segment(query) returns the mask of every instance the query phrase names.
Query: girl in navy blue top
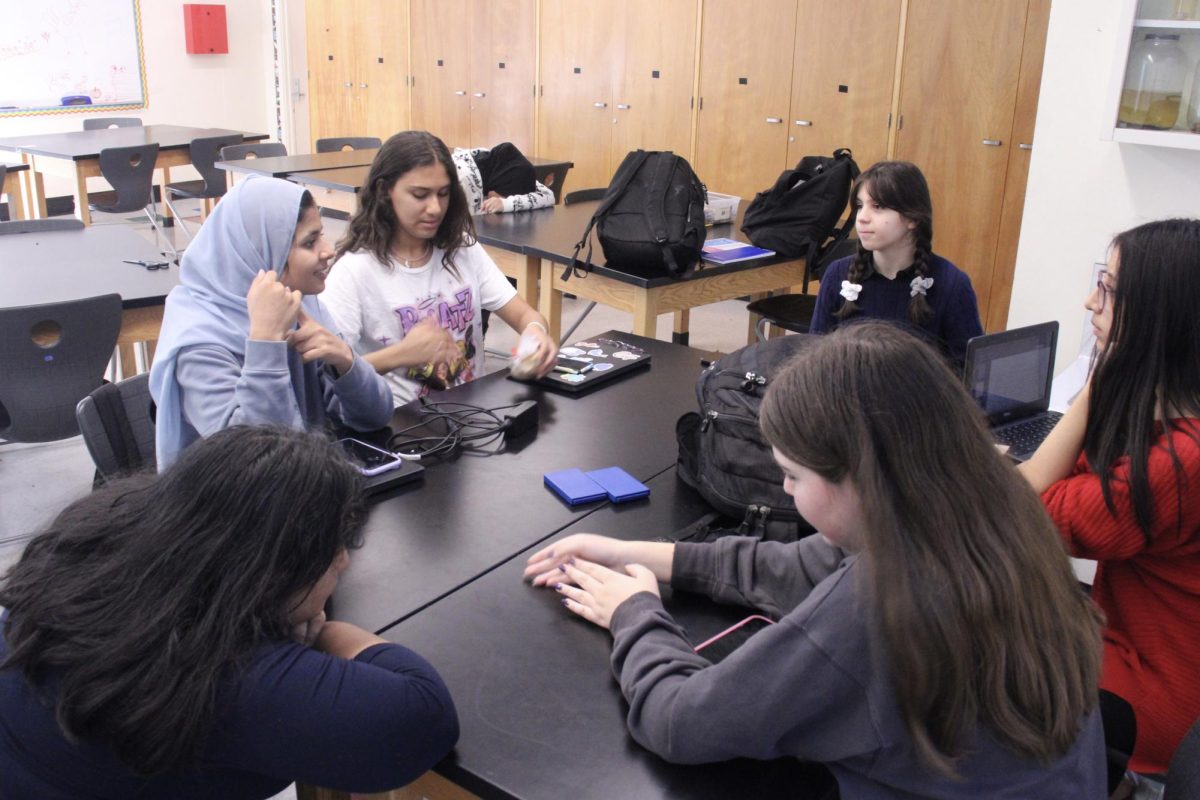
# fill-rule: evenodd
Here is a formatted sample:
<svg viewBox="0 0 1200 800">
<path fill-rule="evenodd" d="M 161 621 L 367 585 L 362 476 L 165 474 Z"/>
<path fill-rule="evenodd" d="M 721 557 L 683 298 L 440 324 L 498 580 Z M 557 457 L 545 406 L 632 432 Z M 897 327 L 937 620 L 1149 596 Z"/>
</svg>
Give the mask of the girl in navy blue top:
<svg viewBox="0 0 1200 800">
<path fill-rule="evenodd" d="M 279 427 L 231 427 L 189 446 L 167 472 L 115 482 L 68 507 L 33 541 L 0 585 L 0 732 L 0 798 L 268 798 L 295 781 L 355 792 L 381 792 L 410 782 L 447 754 L 459 736 L 456 713 L 445 685 L 429 663 L 415 653 L 347 623 L 324 620 L 323 608 L 359 539 L 363 510 L 358 473 L 322 437 Z"/>
<path fill-rule="evenodd" d="M 932 253 L 932 205 L 927 182 L 918 167 L 906 161 L 879 162 L 861 174 L 852 189 L 857 210 L 856 225 L 859 241 L 856 255 L 832 263 L 823 274 L 810 329 L 811 333 L 825 333 L 856 319 L 873 318 L 897 323 L 935 344 L 958 368 L 963 364 L 967 340 L 983 333 L 974 292 L 969 277 L 949 261 Z"/>
</svg>

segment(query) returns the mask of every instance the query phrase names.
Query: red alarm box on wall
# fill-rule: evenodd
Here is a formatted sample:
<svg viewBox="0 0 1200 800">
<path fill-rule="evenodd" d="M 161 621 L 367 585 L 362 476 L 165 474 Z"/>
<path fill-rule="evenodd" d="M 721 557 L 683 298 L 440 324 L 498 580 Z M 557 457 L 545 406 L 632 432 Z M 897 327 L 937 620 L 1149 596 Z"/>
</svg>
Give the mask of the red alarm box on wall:
<svg viewBox="0 0 1200 800">
<path fill-rule="evenodd" d="M 183 4 L 186 46 L 186 53 L 191 54 L 228 54 L 228 43 L 226 23 L 226 7 L 222 4 Z"/>
</svg>

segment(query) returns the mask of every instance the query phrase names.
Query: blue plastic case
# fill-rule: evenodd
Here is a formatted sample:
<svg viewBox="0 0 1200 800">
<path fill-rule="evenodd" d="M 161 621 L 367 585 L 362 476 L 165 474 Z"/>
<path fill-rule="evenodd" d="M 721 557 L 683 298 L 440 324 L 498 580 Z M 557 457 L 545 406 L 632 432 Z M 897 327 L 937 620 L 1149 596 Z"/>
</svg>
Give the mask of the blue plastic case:
<svg viewBox="0 0 1200 800">
<path fill-rule="evenodd" d="M 615 466 L 584 473 L 604 489 L 609 499 L 614 503 L 626 502 L 648 496 L 650 489 L 621 468 Z"/>
<path fill-rule="evenodd" d="M 582 470 L 576 468 L 548 473 L 544 474 L 544 483 L 570 505 L 575 505 L 607 498 L 606 490 L 586 475 Z"/>
</svg>

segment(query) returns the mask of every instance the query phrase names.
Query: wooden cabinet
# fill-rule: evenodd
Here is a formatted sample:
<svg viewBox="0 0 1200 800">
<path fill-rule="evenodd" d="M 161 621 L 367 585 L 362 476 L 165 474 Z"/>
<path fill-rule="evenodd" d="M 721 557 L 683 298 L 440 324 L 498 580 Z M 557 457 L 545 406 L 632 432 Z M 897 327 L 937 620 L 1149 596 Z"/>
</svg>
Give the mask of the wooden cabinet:
<svg viewBox="0 0 1200 800">
<path fill-rule="evenodd" d="M 510 141 L 525 152 L 532 153 L 536 54 L 536 0 L 413 0 L 411 8 L 413 96 L 412 126 L 432 132 L 452 147 L 489 147 L 501 141 Z"/>
<path fill-rule="evenodd" d="M 710 190 L 750 198 L 759 191 L 772 185 L 786 164 L 788 149 L 788 121 L 797 7 L 797 0 L 757 0 L 753 4 L 735 0 L 704 0 L 701 39 L 700 93 L 695 166 L 700 178 Z"/>
<path fill-rule="evenodd" d="M 651 4 L 617 0 L 602 5 L 576 0 L 543 0 L 541 7 L 541 73 L 539 99 L 538 156 L 573 160 L 567 190 L 606 186 L 626 153 L 637 148 L 673 151 L 690 159 L 697 14 L 697 0 L 661 0 Z"/>
<path fill-rule="evenodd" d="M 786 163 L 789 167 L 808 155 L 831 155 L 837 148 L 850 148 L 860 169 L 887 158 L 902 0 L 856 0 L 852 2 L 824 0 L 799 0 L 793 59 L 788 144 Z"/>
<path fill-rule="evenodd" d="M 981 318 L 987 320 L 1010 152 L 1028 4 L 1025 0 L 981 4 L 972 0 L 909 0 L 894 158 L 915 162 L 929 180 L 934 210 L 933 249 L 970 274 L 978 299 Z"/>
<path fill-rule="evenodd" d="M 772 185 L 781 171 L 808 155 L 831 155 L 836 148 L 849 147 L 862 168 L 887 157 L 902 0 L 768 0 L 747 5 L 733 0 L 704 0 L 700 86 L 701 103 L 697 137 L 697 160 L 700 176 L 711 189 L 748 198 Z"/>
<path fill-rule="evenodd" d="M 306 7 L 306 24 L 310 85 L 310 134 L 313 139 L 338 136 L 376 136 L 382 139 L 408 127 L 409 96 L 407 82 L 408 41 L 406 0 L 308 0 Z"/>
</svg>

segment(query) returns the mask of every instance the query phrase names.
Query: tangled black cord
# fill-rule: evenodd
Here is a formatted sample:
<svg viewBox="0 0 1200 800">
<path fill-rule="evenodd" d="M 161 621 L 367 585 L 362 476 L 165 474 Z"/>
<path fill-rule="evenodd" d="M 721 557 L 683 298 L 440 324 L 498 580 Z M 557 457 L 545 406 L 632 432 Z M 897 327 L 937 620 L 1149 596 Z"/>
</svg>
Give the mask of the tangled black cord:
<svg viewBox="0 0 1200 800">
<path fill-rule="evenodd" d="M 388 450 L 412 457 L 423 459 L 448 455 L 459 449 L 474 455 L 491 455 L 503 450 L 492 446 L 498 441 L 502 441 L 505 432 L 511 425 L 510 421 L 499 416 L 496 412 L 516 407 L 521 403 L 489 408 L 448 401 L 428 402 L 422 397 L 421 421 L 394 433 L 388 440 Z M 416 434 L 426 430 L 424 435 Z"/>
</svg>

